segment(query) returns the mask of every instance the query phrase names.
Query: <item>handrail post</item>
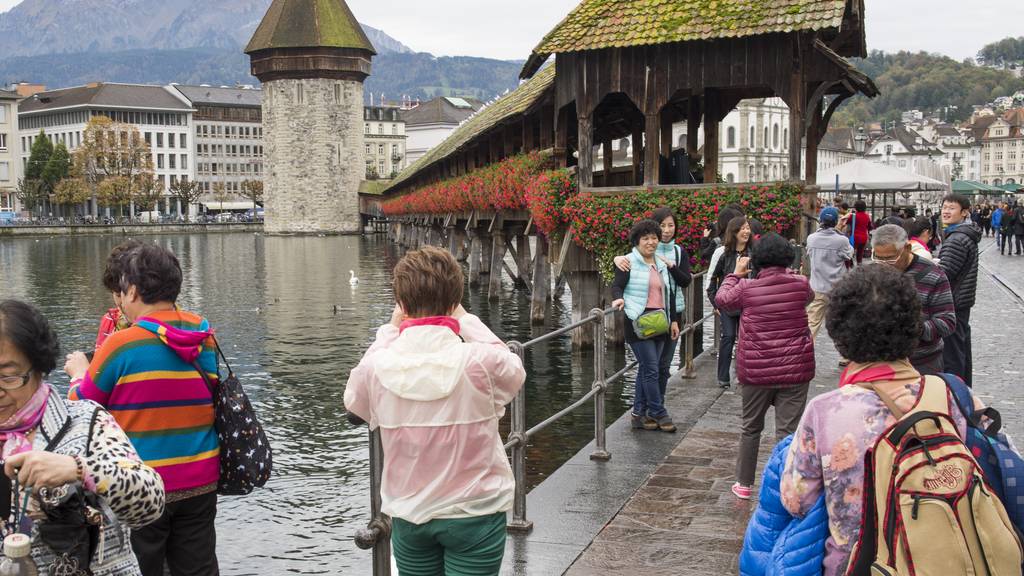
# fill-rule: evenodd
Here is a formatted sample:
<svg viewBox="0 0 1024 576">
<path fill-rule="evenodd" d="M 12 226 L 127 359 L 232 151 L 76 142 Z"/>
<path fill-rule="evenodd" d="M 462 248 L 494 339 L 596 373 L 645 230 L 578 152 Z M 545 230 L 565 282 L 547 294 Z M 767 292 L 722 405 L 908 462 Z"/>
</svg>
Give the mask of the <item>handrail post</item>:
<svg viewBox="0 0 1024 576">
<path fill-rule="evenodd" d="M 530 532 L 534 524 L 526 518 L 526 484 L 525 461 L 527 439 L 525 435 L 526 429 L 526 389 L 523 385 L 511 403 L 510 428 L 509 442 L 516 442 L 511 448 L 511 463 L 515 484 L 512 519 L 507 525 L 507 530 L 515 532 Z M 519 356 L 520 360 L 524 360 L 524 350 L 522 344 L 517 341 L 509 341 L 508 346 L 511 351 Z"/>
<path fill-rule="evenodd" d="M 371 519 L 366 528 L 358 530 L 354 538 L 356 544 L 360 549 L 373 549 L 373 576 L 391 576 L 391 550 L 390 545 L 391 519 L 382 513 L 381 487 L 383 471 L 383 452 L 379 430 L 371 430 L 369 434 L 369 454 L 370 476 L 371 506 Z"/>
<path fill-rule="evenodd" d="M 692 281 L 686 289 L 684 298 L 685 304 L 686 326 L 685 328 L 686 332 L 684 337 L 683 378 L 690 379 L 695 378 L 694 361 L 694 356 L 696 332 L 694 325 L 696 320 L 694 316 L 695 312 L 695 304 L 698 292 L 697 287 L 698 282 Z"/>
<path fill-rule="evenodd" d="M 590 312 L 594 323 L 594 388 L 598 389 L 594 397 L 594 428 L 595 450 L 590 455 L 590 459 L 596 461 L 607 461 L 612 457 L 606 448 L 606 442 L 605 415 L 606 411 L 605 400 L 605 392 L 607 385 L 605 370 L 606 336 L 606 331 L 604 319 L 605 315 L 602 309 L 596 308 Z"/>
</svg>

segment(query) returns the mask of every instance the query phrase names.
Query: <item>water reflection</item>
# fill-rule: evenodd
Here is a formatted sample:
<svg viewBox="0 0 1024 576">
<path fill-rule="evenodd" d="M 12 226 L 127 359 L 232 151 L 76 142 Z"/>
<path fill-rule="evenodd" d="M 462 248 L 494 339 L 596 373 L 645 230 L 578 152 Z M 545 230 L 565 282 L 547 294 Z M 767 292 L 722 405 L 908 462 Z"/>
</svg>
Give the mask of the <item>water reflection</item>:
<svg viewBox="0 0 1024 576">
<path fill-rule="evenodd" d="M 176 251 L 185 273 L 180 306 L 206 315 L 216 329 L 225 351 L 259 412 L 275 450 L 275 474 L 266 488 L 246 497 L 221 498 L 218 519 L 219 553 L 224 575 L 367 573 L 369 554 L 355 548 L 351 535 L 367 521 L 368 485 L 365 429 L 352 428 L 341 415 L 345 378 L 373 338 L 376 327 L 389 319 L 391 310 L 390 272 L 401 253 L 381 238 L 329 237 L 267 237 L 249 234 L 159 236 L 148 238 Z M 122 237 L 0 239 L 0 298 L 25 298 L 39 305 L 58 329 L 65 350 L 86 349 L 93 343 L 99 318 L 110 305 L 110 297 L 102 291 L 100 278 L 107 253 Z M 594 379 L 591 353 L 574 352 L 567 336 L 527 352 L 528 425 L 535 424 L 589 390 Z M 464 304 L 503 338 L 524 341 L 569 321 L 568 297 L 551 305 L 548 327 L 530 327 L 528 297 L 507 283 L 502 299 L 495 303 L 468 289 Z M 592 438 L 592 406 L 587 406 L 532 439 L 527 462 L 530 486 L 537 484 Z M 608 415 L 609 422 L 626 410 L 630 391 L 619 382 L 610 391 Z M 618 354 L 609 354 L 609 373 L 623 366 Z M 356 288 L 348 284 L 348 270 L 354 270 L 361 280 Z M 66 378 L 63 373 L 53 375 L 53 383 L 66 390 Z"/>
</svg>

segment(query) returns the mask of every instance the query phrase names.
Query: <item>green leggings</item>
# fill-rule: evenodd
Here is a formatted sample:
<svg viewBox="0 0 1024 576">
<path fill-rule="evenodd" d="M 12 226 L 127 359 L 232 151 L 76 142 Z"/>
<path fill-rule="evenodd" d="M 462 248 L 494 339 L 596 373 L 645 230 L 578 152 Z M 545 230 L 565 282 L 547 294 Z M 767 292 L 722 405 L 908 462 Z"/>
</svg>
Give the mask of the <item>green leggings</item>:
<svg viewBox="0 0 1024 576">
<path fill-rule="evenodd" d="M 400 576 L 497 576 L 500 572 L 506 541 L 506 513 L 501 512 L 485 516 L 453 519 L 435 519 L 421 525 L 414 524 L 398 518 L 393 518 L 392 545 Z"/>
</svg>

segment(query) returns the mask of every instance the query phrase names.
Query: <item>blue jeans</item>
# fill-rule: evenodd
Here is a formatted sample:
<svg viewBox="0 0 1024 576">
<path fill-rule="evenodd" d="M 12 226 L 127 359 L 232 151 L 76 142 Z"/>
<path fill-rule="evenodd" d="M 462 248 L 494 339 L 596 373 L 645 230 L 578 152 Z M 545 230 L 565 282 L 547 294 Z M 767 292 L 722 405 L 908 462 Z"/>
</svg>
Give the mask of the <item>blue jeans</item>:
<svg viewBox="0 0 1024 576">
<path fill-rule="evenodd" d="M 666 337 L 663 350 L 660 356 L 658 381 L 658 385 L 661 401 L 663 405 L 667 389 L 667 384 L 671 374 L 671 364 L 680 339 L 674 340 Z"/>
<path fill-rule="evenodd" d="M 717 378 L 719 382 L 731 382 L 730 370 L 732 365 L 734 348 L 738 337 L 739 317 L 730 315 L 723 312 L 720 316 L 721 329 L 720 340 L 719 353 L 717 361 Z"/>
<path fill-rule="evenodd" d="M 645 415 L 657 419 L 667 414 L 659 387 L 659 378 L 661 358 L 667 339 L 666 337 L 659 337 L 646 340 L 638 340 L 629 344 L 638 360 L 638 364 L 632 413 L 639 416 Z"/>
</svg>

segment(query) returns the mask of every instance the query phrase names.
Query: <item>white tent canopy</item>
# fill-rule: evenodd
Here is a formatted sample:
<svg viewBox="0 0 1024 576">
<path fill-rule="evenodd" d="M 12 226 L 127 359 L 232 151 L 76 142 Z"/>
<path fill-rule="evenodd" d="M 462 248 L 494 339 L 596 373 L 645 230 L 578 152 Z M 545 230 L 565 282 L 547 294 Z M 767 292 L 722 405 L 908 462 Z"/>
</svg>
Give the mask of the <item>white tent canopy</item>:
<svg viewBox="0 0 1024 576">
<path fill-rule="evenodd" d="M 858 159 L 818 174 L 817 184 L 824 191 L 835 191 L 837 176 L 840 191 L 905 191 L 948 190 L 949 185 L 941 181 L 883 164 L 862 159 Z"/>
</svg>

